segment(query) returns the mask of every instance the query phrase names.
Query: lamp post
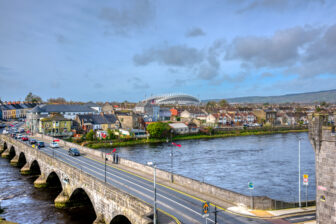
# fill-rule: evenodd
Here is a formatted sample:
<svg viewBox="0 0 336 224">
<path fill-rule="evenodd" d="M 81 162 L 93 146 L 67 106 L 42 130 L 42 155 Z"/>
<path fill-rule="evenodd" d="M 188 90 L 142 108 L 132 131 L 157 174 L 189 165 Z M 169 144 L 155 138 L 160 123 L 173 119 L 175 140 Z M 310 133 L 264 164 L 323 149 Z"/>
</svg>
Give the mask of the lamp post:
<svg viewBox="0 0 336 224">
<path fill-rule="evenodd" d="M 154 218 L 153 218 L 154 220 L 154 224 L 157 224 L 157 215 L 156 200 L 156 163 L 154 162 L 147 162 L 147 165 L 152 166 L 154 169 Z"/>
<path fill-rule="evenodd" d="M 106 154 L 105 152 L 105 160 L 104 158 L 105 166 L 105 175 L 104 176 L 105 178 L 104 179 L 106 184 L 106 166 L 107 168 L 106 164 L 108 159 L 107 160 Z"/>
<path fill-rule="evenodd" d="M 301 154 L 300 156 L 301 152 L 300 154 L 301 148 L 301 139 L 299 136 L 298 140 L 299 140 L 298 157 L 298 162 L 299 176 L 298 174 L 299 178 L 298 176 L 299 186 L 299 206 L 301 209 L 301 168 L 300 164 L 301 160 Z"/>
<path fill-rule="evenodd" d="M 173 184 L 173 148 L 171 145 L 171 154 L 170 152 L 171 160 L 171 181 Z M 172 141 L 172 136 L 173 130 L 172 128 L 170 132 L 171 136 L 171 143 Z"/>
</svg>

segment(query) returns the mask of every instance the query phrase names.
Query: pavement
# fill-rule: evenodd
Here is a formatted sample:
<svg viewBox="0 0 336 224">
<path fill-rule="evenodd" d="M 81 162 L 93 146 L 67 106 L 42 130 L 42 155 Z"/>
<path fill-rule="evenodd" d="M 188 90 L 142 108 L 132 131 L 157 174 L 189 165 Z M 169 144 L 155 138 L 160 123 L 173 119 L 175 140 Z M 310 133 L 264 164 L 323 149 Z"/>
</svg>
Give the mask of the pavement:
<svg viewBox="0 0 336 224">
<path fill-rule="evenodd" d="M 184 186 L 178 185 L 164 180 L 157 176 L 157 183 L 177 190 L 201 199 L 205 197 L 204 201 L 210 201 L 221 209 L 232 214 L 245 217 L 258 218 L 267 220 L 271 219 L 272 220 L 288 218 L 297 216 L 300 217 L 306 216 L 309 218 L 313 213 L 315 218 L 316 206 L 297 208 L 284 209 L 276 210 L 252 210 L 243 205 L 241 206 L 237 206 L 231 202 L 215 198 L 209 195 L 205 195 L 194 191 Z M 111 166 L 117 167 L 127 171 L 151 180 L 153 176 L 142 172 L 133 168 L 120 164 L 116 165 L 111 163 Z M 314 220 L 310 220 L 306 222 L 286 222 L 289 223 L 307 223 L 311 224 L 317 222 Z M 95 159 L 100 159 L 103 163 L 103 160 L 99 158 L 88 155 L 86 157 L 91 157 Z"/>
</svg>

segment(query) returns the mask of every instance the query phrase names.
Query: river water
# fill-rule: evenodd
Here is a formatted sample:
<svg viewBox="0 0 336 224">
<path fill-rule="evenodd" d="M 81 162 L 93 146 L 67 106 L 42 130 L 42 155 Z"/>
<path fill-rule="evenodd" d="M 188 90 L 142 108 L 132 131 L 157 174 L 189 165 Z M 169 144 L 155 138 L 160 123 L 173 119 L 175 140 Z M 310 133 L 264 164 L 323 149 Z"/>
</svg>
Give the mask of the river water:
<svg viewBox="0 0 336 224">
<path fill-rule="evenodd" d="M 247 187 L 249 181 L 254 183 L 253 195 L 265 195 L 275 199 L 290 201 L 298 201 L 298 137 L 302 138 L 301 145 L 301 173 L 309 174 L 308 199 L 315 200 L 315 173 L 314 152 L 309 142 L 307 133 L 290 133 L 282 134 L 256 136 L 234 137 L 220 139 L 180 141 L 175 143 L 181 144 L 182 148 L 172 147 L 169 143 L 117 148 L 117 152 L 121 156 L 144 164 L 148 161 L 154 161 L 158 162 L 158 168 L 170 171 L 170 150 L 174 149 L 174 164 L 173 169 L 176 173 L 244 194 L 251 194 Z M 92 220 L 85 216 L 86 212 L 82 210 L 60 210 L 55 208 L 53 201 L 57 195 L 53 189 L 35 189 L 33 185 L 36 176 L 23 176 L 19 173 L 19 169 L 11 166 L 8 160 L 0 158 L 0 193 L 1 205 L 6 211 L 0 215 L 8 220 L 24 224 L 67 223 L 79 224 L 92 223 Z M 305 200 L 305 188 L 302 188 L 302 200 Z M 112 149 L 104 149 L 109 152 Z"/>
<path fill-rule="evenodd" d="M 235 137 L 204 140 L 197 140 L 177 141 L 182 147 L 172 147 L 171 143 L 147 145 L 142 145 L 118 148 L 119 156 L 145 164 L 148 161 L 154 161 L 158 163 L 158 168 L 170 171 L 171 165 L 170 150 L 174 149 L 173 166 L 173 172 L 198 180 L 227 189 L 244 194 L 249 195 L 267 196 L 274 199 L 281 200 L 289 202 L 298 201 L 298 184 L 299 180 L 298 161 L 298 153 L 299 143 L 298 138 L 302 138 L 301 143 L 301 183 L 303 174 L 309 174 L 308 200 L 315 200 L 315 166 L 314 151 L 308 139 L 308 133 L 289 133 L 283 134 Z M 306 199 L 306 188 L 301 185 L 301 197 L 303 201 Z M 252 192 L 248 189 L 248 182 L 252 182 L 254 185 Z M 105 149 L 106 152 L 112 149 Z"/>
<path fill-rule="evenodd" d="M 91 224 L 94 219 L 87 216 L 87 211 L 78 208 L 65 210 L 55 209 L 53 201 L 59 193 L 53 189 L 35 189 L 33 183 L 37 176 L 22 176 L 19 171 L 19 168 L 12 167 L 7 159 L 0 158 L 0 191 L 1 207 L 5 209 L 4 213 L 0 215 L 7 220 L 23 224 L 53 224 L 57 223 L 62 224 L 66 223 L 69 224 Z"/>
</svg>

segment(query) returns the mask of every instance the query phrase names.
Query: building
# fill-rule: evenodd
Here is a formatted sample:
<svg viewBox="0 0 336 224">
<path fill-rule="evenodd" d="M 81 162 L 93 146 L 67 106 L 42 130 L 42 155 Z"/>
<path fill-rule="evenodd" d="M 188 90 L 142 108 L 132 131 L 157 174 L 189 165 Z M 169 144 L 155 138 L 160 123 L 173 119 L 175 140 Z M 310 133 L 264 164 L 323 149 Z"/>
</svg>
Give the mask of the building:
<svg viewBox="0 0 336 224">
<path fill-rule="evenodd" d="M 83 105 L 71 104 L 41 104 L 43 105 L 38 105 L 36 106 L 31 110 L 27 113 L 26 126 L 33 132 L 39 131 L 38 130 L 38 126 L 40 117 L 41 118 L 47 117 L 53 113 L 57 113 L 63 116 L 67 119 L 75 120 L 76 116 L 77 115 L 94 114 L 98 114 L 98 111 L 88 106 Z"/>
<path fill-rule="evenodd" d="M 51 114 L 51 116 L 50 117 L 40 118 L 39 123 L 38 132 L 44 134 L 51 136 L 70 136 L 72 135 L 71 128 L 72 124 L 72 120 L 65 118 L 62 115 L 54 113 L 56 114 Z"/>
<path fill-rule="evenodd" d="M 165 94 L 167 95 L 162 95 L 150 97 L 142 101 L 142 102 L 146 103 L 147 102 L 154 104 L 161 105 L 199 105 L 200 103 L 200 101 L 195 97 L 190 95 L 184 94 Z"/>
<path fill-rule="evenodd" d="M 160 108 L 159 111 L 159 120 L 162 121 L 167 121 L 171 119 L 171 112 L 169 108 Z"/>
<path fill-rule="evenodd" d="M 270 109 L 265 110 L 259 109 L 255 109 L 257 110 L 253 110 L 252 112 L 256 117 L 258 123 L 264 123 L 268 124 L 275 125 L 277 120 L 277 111 L 273 110 L 268 110 Z"/>
<path fill-rule="evenodd" d="M 114 112 L 113 107 L 110 103 L 106 102 L 103 106 L 102 108 L 102 112 L 105 114 L 113 114 Z"/>
<path fill-rule="evenodd" d="M 189 128 L 186 124 L 182 123 L 170 123 L 169 125 L 176 134 L 188 134 L 189 132 Z"/>
<path fill-rule="evenodd" d="M 121 128 L 124 129 L 130 130 L 133 129 L 144 129 L 144 123 L 142 117 L 138 115 L 131 111 L 115 111 L 115 115 L 119 121 L 120 123 Z"/>
<path fill-rule="evenodd" d="M 139 113 L 145 115 L 143 116 L 146 122 L 155 122 L 159 120 L 160 114 L 160 106 L 149 102 L 147 101 L 143 102 L 141 102 L 136 105 L 134 109 L 134 112 Z"/>
<path fill-rule="evenodd" d="M 316 191 L 316 220 L 317 224 L 332 224 L 336 223 L 336 189 L 335 185 L 336 181 L 336 143 L 335 145 L 336 139 L 335 126 L 328 122 L 328 113 L 315 113 L 309 115 L 309 139 L 315 151 Z M 335 111 L 333 117 L 336 117 Z"/>
<path fill-rule="evenodd" d="M 102 130 L 106 131 L 109 129 L 117 129 L 121 126 L 119 122 L 114 114 L 104 114 L 102 113 L 98 115 L 97 114 L 79 115 L 76 116 L 76 121 L 84 131 L 95 130 Z"/>
</svg>

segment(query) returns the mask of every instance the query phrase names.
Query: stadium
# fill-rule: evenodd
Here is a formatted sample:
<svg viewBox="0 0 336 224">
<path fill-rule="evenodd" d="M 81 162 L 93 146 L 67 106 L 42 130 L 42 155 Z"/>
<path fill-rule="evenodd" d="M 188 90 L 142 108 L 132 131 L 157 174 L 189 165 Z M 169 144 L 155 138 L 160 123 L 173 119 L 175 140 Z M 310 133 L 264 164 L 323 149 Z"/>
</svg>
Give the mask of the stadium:
<svg viewBox="0 0 336 224">
<path fill-rule="evenodd" d="M 147 103 L 148 102 L 153 104 L 164 105 L 168 105 L 166 104 L 173 105 L 171 104 L 178 105 L 196 105 L 200 104 L 200 101 L 195 97 L 190 95 L 184 94 L 165 94 L 167 95 L 162 95 L 150 97 L 142 101 L 143 103 Z"/>
</svg>

